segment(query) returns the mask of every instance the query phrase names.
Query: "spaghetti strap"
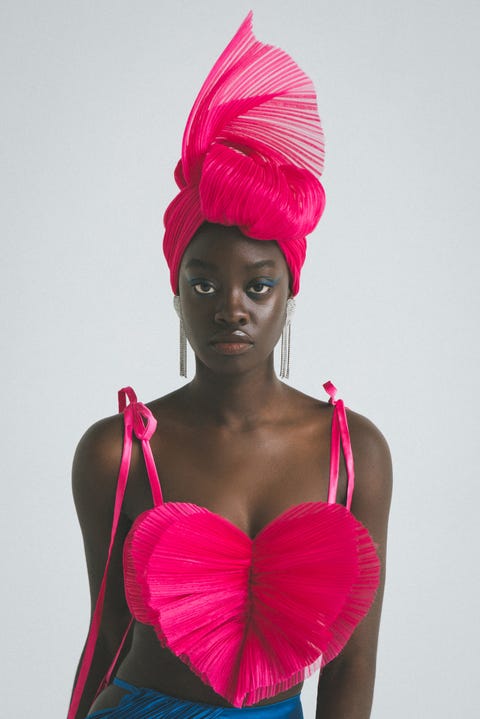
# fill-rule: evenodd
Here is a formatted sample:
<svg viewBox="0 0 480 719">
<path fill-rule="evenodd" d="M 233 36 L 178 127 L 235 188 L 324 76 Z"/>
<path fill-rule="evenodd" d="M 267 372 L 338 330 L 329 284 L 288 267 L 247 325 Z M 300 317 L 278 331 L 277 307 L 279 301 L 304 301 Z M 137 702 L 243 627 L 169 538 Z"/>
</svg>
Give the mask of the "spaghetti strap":
<svg viewBox="0 0 480 719">
<path fill-rule="evenodd" d="M 118 395 L 119 412 L 124 413 L 125 429 L 125 440 L 129 445 L 129 457 L 131 456 L 132 438 L 132 429 L 139 441 L 140 439 L 144 457 L 152 495 L 155 506 L 163 503 L 161 488 L 157 470 L 150 445 L 150 440 L 156 429 L 157 423 L 151 411 L 142 403 L 137 401 L 136 395 L 134 391 L 131 387 L 126 387 L 119 390 Z M 126 404 L 127 396 L 130 402 Z"/>
<path fill-rule="evenodd" d="M 105 598 L 107 577 L 129 473 L 134 433 L 141 443 L 154 504 L 163 504 L 161 488 L 149 441 L 155 431 L 157 423 L 149 409 L 137 400 L 134 390 L 130 387 L 119 389 L 118 396 L 119 412 L 124 414 L 124 432 L 123 447 L 114 503 L 113 517 L 107 559 L 86 642 L 70 704 L 67 719 L 75 719 L 90 671 L 99 634 Z M 96 693 L 95 698 L 109 682 L 133 622 L 131 617 L 112 662 Z"/>
<path fill-rule="evenodd" d="M 342 446 L 347 472 L 347 489 L 346 508 L 350 511 L 352 502 L 354 486 L 354 463 L 345 405 L 343 399 L 336 399 L 336 395 L 337 389 L 330 380 L 323 384 L 323 386 L 329 396 L 329 402 L 334 407 L 332 416 L 331 433 L 330 468 L 329 484 L 328 503 L 335 503 L 337 498 L 339 471 L 340 449 L 340 442 Z"/>
</svg>

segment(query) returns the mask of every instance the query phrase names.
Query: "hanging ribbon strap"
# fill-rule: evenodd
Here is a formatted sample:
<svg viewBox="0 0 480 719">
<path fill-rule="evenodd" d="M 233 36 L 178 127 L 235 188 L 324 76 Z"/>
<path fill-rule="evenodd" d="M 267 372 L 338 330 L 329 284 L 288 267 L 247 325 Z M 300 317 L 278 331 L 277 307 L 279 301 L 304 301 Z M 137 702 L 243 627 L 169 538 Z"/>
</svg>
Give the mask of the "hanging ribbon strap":
<svg viewBox="0 0 480 719">
<path fill-rule="evenodd" d="M 337 499 L 338 482 L 339 476 L 340 442 L 342 446 L 347 473 L 347 490 L 346 507 L 350 511 L 353 497 L 355 472 L 354 471 L 354 463 L 345 405 L 343 399 L 336 399 L 337 388 L 328 380 L 323 386 L 329 396 L 329 403 L 334 406 L 332 417 L 331 434 L 330 472 L 329 485 L 328 503 L 335 503 Z"/>
<path fill-rule="evenodd" d="M 103 576 L 95 606 L 76 683 L 73 691 L 67 719 L 75 719 L 86 684 L 91 667 L 100 630 L 103 609 L 109 568 L 130 468 L 132 448 L 133 432 L 141 442 L 154 503 L 162 503 L 162 495 L 157 472 L 150 447 L 149 441 L 156 428 L 156 420 L 146 406 L 139 402 L 134 391 L 131 387 L 125 387 L 118 391 L 119 412 L 124 415 L 124 434 L 123 447 L 114 503 L 113 516 L 108 552 Z M 108 684 L 133 621 L 131 618 L 114 658 L 97 691 L 95 697 Z M 127 397 L 130 402 L 127 406 Z"/>
<path fill-rule="evenodd" d="M 123 412 L 125 420 L 125 442 L 129 443 L 128 463 L 130 463 L 132 440 L 132 429 L 141 444 L 153 499 L 155 506 L 163 503 L 163 499 L 158 475 L 150 444 L 150 440 L 155 431 L 157 426 L 157 422 L 150 410 L 142 403 L 137 401 L 135 393 L 131 387 L 126 387 L 118 391 L 119 412 Z M 130 399 L 130 404 L 126 405 L 126 398 Z"/>
</svg>

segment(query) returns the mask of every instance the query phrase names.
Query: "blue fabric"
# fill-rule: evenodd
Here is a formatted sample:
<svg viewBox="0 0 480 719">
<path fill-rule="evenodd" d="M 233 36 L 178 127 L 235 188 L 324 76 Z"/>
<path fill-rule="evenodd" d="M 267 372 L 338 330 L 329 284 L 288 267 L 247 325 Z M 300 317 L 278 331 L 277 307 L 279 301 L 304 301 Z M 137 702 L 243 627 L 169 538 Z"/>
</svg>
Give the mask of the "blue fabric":
<svg viewBox="0 0 480 719">
<path fill-rule="evenodd" d="M 303 713 L 299 695 L 272 704 L 259 707 L 229 708 L 204 703 L 200 703 L 179 699 L 148 688 L 137 687 L 115 677 L 113 683 L 129 692 L 121 698 L 118 706 L 93 712 L 85 719 L 257 719 L 303 719 Z"/>
</svg>

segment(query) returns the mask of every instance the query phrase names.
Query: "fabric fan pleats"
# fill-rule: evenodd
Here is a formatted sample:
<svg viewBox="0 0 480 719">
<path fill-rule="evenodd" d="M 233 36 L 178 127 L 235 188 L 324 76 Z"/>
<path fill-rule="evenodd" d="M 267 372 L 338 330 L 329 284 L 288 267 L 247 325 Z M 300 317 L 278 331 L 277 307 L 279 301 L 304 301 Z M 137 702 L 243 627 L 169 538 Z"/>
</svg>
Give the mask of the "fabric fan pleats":
<svg viewBox="0 0 480 719">
<path fill-rule="evenodd" d="M 203 507 L 186 503 L 166 503 L 144 513 L 136 520 L 126 540 L 124 552 L 125 588 L 130 610 L 137 620 L 153 626 L 162 644 L 187 663 L 196 674 L 235 707 L 248 706 L 290 688 L 338 653 L 371 605 L 378 584 L 379 564 L 373 543 L 367 532 L 348 510 L 339 504 L 307 503 L 292 507 L 274 520 L 252 539 L 229 521 Z"/>
<path fill-rule="evenodd" d="M 177 292 L 179 267 L 182 255 L 195 232 L 204 221 L 239 227 L 246 236 L 260 240 L 276 240 L 285 256 L 292 278 L 292 290 L 295 295 L 299 288 L 299 274 L 305 258 L 305 236 L 314 230 L 324 209 L 325 195 L 319 180 L 324 164 L 324 138 L 312 81 L 285 51 L 256 40 L 252 30 L 252 12 L 244 21 L 209 73 L 193 105 L 184 131 L 181 158 L 175 172 L 175 178 L 180 191 L 165 212 L 164 253 L 170 268 L 172 289 Z"/>
<path fill-rule="evenodd" d="M 252 30 L 252 13 L 250 12 L 211 70 L 198 95 L 188 118 L 182 144 L 182 160 L 183 174 L 187 184 L 194 179 L 212 142 L 228 141 L 232 145 L 262 151 L 279 164 L 289 164 L 307 169 L 320 176 L 324 165 L 324 137 L 319 117 L 315 91 L 312 81 L 285 51 L 256 40 Z"/>
</svg>

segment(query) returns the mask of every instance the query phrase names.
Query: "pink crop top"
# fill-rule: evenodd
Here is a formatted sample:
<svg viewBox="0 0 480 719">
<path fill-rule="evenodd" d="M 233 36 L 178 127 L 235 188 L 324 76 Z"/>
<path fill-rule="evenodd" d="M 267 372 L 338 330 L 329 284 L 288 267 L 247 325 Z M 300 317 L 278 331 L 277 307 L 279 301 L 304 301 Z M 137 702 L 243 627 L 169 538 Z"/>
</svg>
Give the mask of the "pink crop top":
<svg viewBox="0 0 480 719">
<path fill-rule="evenodd" d="M 372 604 L 379 581 L 380 566 L 373 541 L 365 527 L 350 513 L 354 483 L 354 466 L 344 402 L 335 399 L 336 387 L 329 381 L 324 386 L 334 407 L 331 430 L 330 480 L 327 502 L 306 502 L 291 507 L 264 527 L 253 539 L 225 518 L 193 503 L 163 502 L 160 484 L 149 441 L 157 426 L 151 411 L 137 400 L 132 387 L 119 390 L 119 410 L 124 416 L 124 443 L 116 494 L 108 558 L 68 716 L 74 718 L 85 686 L 99 632 L 109 565 L 129 471 L 133 433 L 141 443 L 155 507 L 136 517 L 124 545 L 124 571 L 125 591 L 132 619 L 100 690 L 108 684 L 133 619 L 153 627 L 161 643 L 188 665 L 193 672 L 235 707 L 248 706 L 275 695 L 299 683 L 338 654 Z M 347 470 L 347 506 L 336 503 L 341 443 Z"/>
</svg>

